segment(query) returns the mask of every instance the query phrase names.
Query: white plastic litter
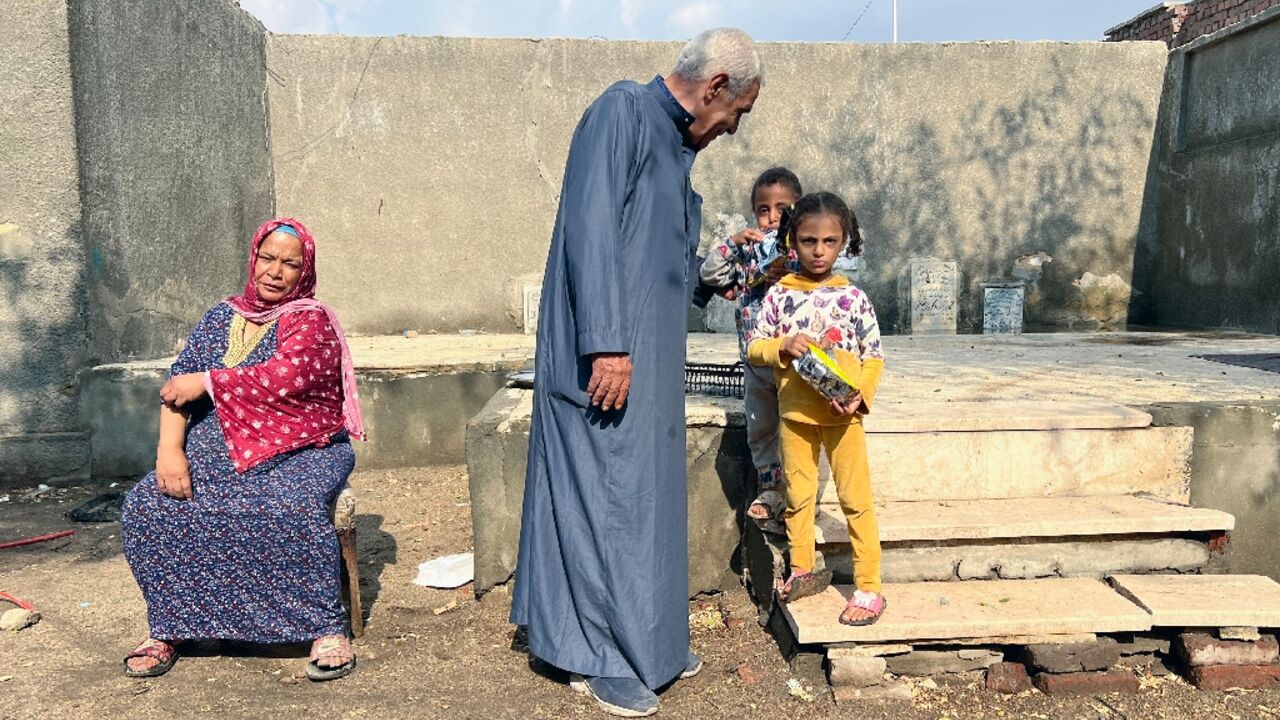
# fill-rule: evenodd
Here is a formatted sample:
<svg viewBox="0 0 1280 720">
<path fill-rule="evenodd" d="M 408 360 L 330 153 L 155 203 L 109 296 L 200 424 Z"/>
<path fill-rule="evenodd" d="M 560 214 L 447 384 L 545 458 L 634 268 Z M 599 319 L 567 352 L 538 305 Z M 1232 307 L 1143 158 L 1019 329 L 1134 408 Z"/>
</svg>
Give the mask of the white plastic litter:
<svg viewBox="0 0 1280 720">
<path fill-rule="evenodd" d="M 474 553 L 464 553 L 441 557 L 423 563 L 419 565 L 417 577 L 413 580 L 414 584 L 428 587 L 450 589 L 460 587 L 474 580 Z"/>
</svg>

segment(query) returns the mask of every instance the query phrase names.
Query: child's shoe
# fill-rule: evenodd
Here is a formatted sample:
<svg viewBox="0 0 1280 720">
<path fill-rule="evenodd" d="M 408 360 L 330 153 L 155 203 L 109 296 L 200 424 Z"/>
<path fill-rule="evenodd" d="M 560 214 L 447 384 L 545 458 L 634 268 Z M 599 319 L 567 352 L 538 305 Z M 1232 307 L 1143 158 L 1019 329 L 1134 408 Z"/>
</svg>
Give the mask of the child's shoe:
<svg viewBox="0 0 1280 720">
<path fill-rule="evenodd" d="M 832 571 L 827 569 L 798 573 L 793 573 L 779 590 L 779 601 L 788 603 L 823 592 L 829 587 L 832 579 Z"/>
</svg>

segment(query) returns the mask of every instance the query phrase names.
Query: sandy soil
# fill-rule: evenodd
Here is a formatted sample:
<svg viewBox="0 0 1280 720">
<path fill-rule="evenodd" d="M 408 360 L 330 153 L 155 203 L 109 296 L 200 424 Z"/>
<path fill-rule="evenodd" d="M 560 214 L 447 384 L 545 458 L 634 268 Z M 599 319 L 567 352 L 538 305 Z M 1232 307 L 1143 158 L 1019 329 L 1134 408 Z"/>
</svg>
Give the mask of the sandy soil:
<svg viewBox="0 0 1280 720">
<path fill-rule="evenodd" d="M 513 644 L 513 629 L 506 621 L 510 596 L 501 588 L 477 603 L 467 587 L 457 591 L 430 590 L 410 584 L 418 562 L 470 548 L 470 517 L 464 468 L 432 468 L 358 473 L 353 481 L 360 498 L 359 539 L 364 597 L 369 617 L 367 632 L 356 644 L 360 664 L 353 676 L 328 684 L 311 684 L 301 673 L 306 648 L 262 648 L 209 645 L 191 649 L 168 675 L 150 682 L 122 677 L 120 656 L 147 634 L 142 600 L 121 554 L 118 524 L 73 524 L 61 514 L 104 488 L 89 487 L 10 493 L 0 504 L 0 541 L 75 527 L 77 534 L 67 539 L 0 551 L 0 588 L 38 604 L 45 616 L 39 624 L 21 632 L 0 634 L 0 718 L 202 717 L 441 718 L 536 718 L 603 717 L 590 701 L 573 695 L 555 671 L 531 668 L 528 656 Z M 1177 678 L 1145 679 L 1139 695 L 1056 699 L 1033 693 L 1008 698 L 985 692 L 975 676 L 942 680 L 936 689 L 918 688 L 915 700 L 838 706 L 818 689 L 812 702 L 789 694 L 786 681 L 794 676 L 813 688 L 820 677 L 793 672 L 756 621 L 743 591 L 692 601 L 693 647 L 707 661 L 704 672 L 663 692 L 660 718 L 812 717 L 938 718 L 1280 718 L 1280 691 L 1199 693 Z"/>
</svg>

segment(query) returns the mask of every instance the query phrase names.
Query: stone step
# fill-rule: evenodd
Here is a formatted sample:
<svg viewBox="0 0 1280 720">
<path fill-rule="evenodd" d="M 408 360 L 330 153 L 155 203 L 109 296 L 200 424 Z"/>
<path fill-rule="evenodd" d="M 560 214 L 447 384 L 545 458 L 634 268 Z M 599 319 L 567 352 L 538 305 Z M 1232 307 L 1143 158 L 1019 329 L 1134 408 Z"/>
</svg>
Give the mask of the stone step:
<svg viewBox="0 0 1280 720">
<path fill-rule="evenodd" d="M 835 585 L 821 594 L 780 606 L 799 644 L 872 643 L 915 641 L 943 641 L 951 639 L 998 636 L 1138 632 L 1151 629 L 1151 615 L 1099 580 L 1078 578 L 944 583 L 934 582 L 886 584 L 883 592 L 889 604 L 882 618 L 874 625 L 850 628 L 837 620 L 853 588 Z"/>
<path fill-rule="evenodd" d="M 865 420 L 867 433 L 906 433 L 1061 430 L 1082 429 L 1133 429 L 1150 427 L 1152 420 L 1151 414 L 1113 403 L 1093 400 L 1060 400 L 1047 402 L 1026 400 L 993 400 L 980 402 L 964 401 L 917 401 L 880 403 Z"/>
<path fill-rule="evenodd" d="M 1209 575 L 1119 575 L 1109 578 L 1117 591 L 1150 613 L 1153 627 L 1231 627 L 1236 626 L 1266 628 L 1280 627 L 1280 584 L 1266 576 L 1213 574 Z"/>
<path fill-rule="evenodd" d="M 924 541 L 975 540 L 1021 538 L 1056 538 L 1116 535 L 1157 535 L 1228 531 L 1234 529 L 1234 518 L 1226 512 L 1174 504 L 1151 498 L 1128 495 L 1081 497 L 1042 497 L 995 499 L 930 501 L 891 501 L 876 506 L 881 543 Z M 848 544 L 849 540 L 844 514 L 838 505 L 825 504 L 818 507 L 816 534 L 818 544 Z"/>
<path fill-rule="evenodd" d="M 867 444 L 873 487 L 878 501 L 956 500 L 1115 495 L 1144 493 L 1181 503 L 1189 501 L 1189 461 L 1194 430 L 1188 427 L 1150 427 L 1121 429 L 1076 429 L 1025 431 L 1010 430 L 965 432 L 867 433 Z M 820 503 L 838 503 L 833 482 L 825 481 L 820 485 Z"/>
</svg>

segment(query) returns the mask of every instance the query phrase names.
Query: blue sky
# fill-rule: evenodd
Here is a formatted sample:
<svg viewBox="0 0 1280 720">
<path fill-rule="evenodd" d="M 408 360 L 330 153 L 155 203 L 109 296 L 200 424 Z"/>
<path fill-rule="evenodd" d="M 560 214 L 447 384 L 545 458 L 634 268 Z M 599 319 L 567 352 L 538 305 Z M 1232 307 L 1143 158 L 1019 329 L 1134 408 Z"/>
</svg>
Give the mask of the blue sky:
<svg viewBox="0 0 1280 720">
<path fill-rule="evenodd" d="M 722 25 L 739 26 L 761 41 L 839 41 L 844 37 L 853 42 L 888 42 L 891 38 L 891 0 L 778 0 L 437 0 L 240 0 L 241 5 L 260 19 L 269 30 L 280 33 L 339 33 L 355 35 L 435 35 L 492 37 L 555 37 L 663 40 L 684 40 L 702 29 Z M 1072 41 L 1101 39 L 1104 30 L 1156 5 L 1155 0 L 899 0 L 899 41 L 1049 40 Z"/>
</svg>

